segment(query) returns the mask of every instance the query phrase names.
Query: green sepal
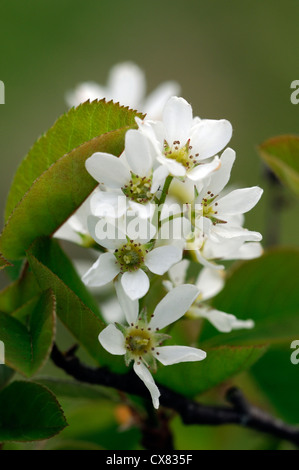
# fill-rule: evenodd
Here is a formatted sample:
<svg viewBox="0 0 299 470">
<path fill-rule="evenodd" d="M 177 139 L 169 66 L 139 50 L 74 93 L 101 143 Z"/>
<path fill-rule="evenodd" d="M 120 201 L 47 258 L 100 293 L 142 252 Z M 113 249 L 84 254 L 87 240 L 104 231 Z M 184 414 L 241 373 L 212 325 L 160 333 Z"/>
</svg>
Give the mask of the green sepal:
<svg viewBox="0 0 299 470">
<path fill-rule="evenodd" d="M 154 335 L 155 341 L 157 345 L 160 345 L 165 341 L 172 338 L 171 337 L 171 336 L 166 334 L 160 333 L 155 333 Z"/>
<path fill-rule="evenodd" d="M 125 338 L 127 334 L 127 328 L 120 324 L 121 323 L 116 322 L 114 323 L 116 327 L 124 336 Z"/>
<path fill-rule="evenodd" d="M 131 354 L 130 352 L 126 352 L 125 356 L 124 357 L 126 366 L 128 367 L 133 359 Z"/>
</svg>

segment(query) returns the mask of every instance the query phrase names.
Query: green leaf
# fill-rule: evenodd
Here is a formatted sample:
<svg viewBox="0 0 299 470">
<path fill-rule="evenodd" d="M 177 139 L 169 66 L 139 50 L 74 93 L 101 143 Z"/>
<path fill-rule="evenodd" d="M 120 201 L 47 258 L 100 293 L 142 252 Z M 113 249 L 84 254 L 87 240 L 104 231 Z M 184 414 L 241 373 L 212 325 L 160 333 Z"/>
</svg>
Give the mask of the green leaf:
<svg viewBox="0 0 299 470">
<path fill-rule="evenodd" d="M 7 313 L 11 313 L 15 311 L 34 297 L 35 297 L 41 292 L 39 287 L 32 272 L 28 271 L 28 265 L 19 279 L 15 281 L 0 292 L 0 311 Z"/>
<path fill-rule="evenodd" d="M 55 163 L 39 177 L 35 181 L 8 219 L 0 238 L 0 249 L 7 258 L 16 259 L 25 256 L 25 252 L 36 238 L 40 236 L 52 235 L 64 222 L 83 202 L 96 186 L 97 182 L 89 175 L 84 166 L 85 160 L 95 152 L 100 151 L 119 154 L 122 150 L 126 128 L 98 137 L 65 155 Z"/>
<path fill-rule="evenodd" d="M 58 436 L 49 443 L 51 447 L 58 443 L 62 445 L 64 439 L 66 446 L 69 441 L 77 440 L 96 444 L 107 450 L 128 450 L 138 448 L 141 438 L 141 433 L 137 426 L 132 426 L 127 429 L 120 430 L 121 425 L 126 424 L 119 417 L 119 405 L 107 400 L 84 402 L 81 407 L 77 401 L 72 408 L 67 408 L 66 413 L 69 426 Z"/>
<path fill-rule="evenodd" d="M 299 280 L 298 276 L 299 256 L 299 250 L 295 248 L 280 248 L 271 250 L 259 258 L 238 264 L 232 270 L 223 290 L 213 301 L 213 305 L 220 310 L 235 315 L 240 319 L 253 319 L 255 323 L 254 328 L 249 330 L 237 330 L 228 334 L 219 334 L 210 326 L 204 329 L 201 340 L 211 338 L 210 344 L 214 346 L 220 344 L 255 344 L 279 342 L 293 338 L 296 333 L 299 338 L 299 325 L 298 321 L 299 309 Z"/>
<path fill-rule="evenodd" d="M 26 316 L 30 315 L 28 328 L 18 319 L 4 313 L 0 313 L 1 335 L 1 339 L 5 345 L 5 360 L 6 364 L 28 377 L 36 373 L 44 364 L 48 358 L 52 347 L 55 330 L 55 299 L 51 291 L 46 291 L 38 299 L 34 299 L 19 309 L 18 316 L 22 319 Z"/>
<path fill-rule="evenodd" d="M 0 392 L 0 441 L 31 441 L 47 439 L 55 435 L 67 426 L 67 424 L 61 408 L 55 397 L 49 390 L 42 386 L 31 382 L 23 382 L 15 381 Z"/>
<path fill-rule="evenodd" d="M 64 155 L 68 154 L 74 149 L 98 136 L 129 126 L 135 126 L 135 116 L 143 117 L 134 111 L 111 102 L 107 103 L 103 100 L 99 101 L 96 100 L 91 103 L 88 101 L 62 115 L 47 132 L 38 139 L 20 165 L 14 178 L 8 197 L 5 213 L 6 221 L 10 215 L 37 178 L 50 168 L 52 164 L 58 160 Z"/>
<path fill-rule="evenodd" d="M 75 293 L 90 310 L 91 310 L 100 318 L 99 306 L 84 284 L 73 266 L 72 262 L 61 248 L 58 239 L 41 238 L 34 243 L 28 252 L 29 258 L 29 264 L 32 256 L 38 259 L 39 262 L 45 266 Z M 36 277 L 36 281 L 43 290 L 51 288 L 46 279 L 42 277 L 36 276 L 36 271 L 32 269 L 33 273 Z"/>
<path fill-rule="evenodd" d="M 0 238 L 0 250 L 7 259 L 17 259 L 25 256 L 25 252 L 37 237 L 52 235 L 83 202 L 98 184 L 85 169 L 85 160 L 94 153 L 100 151 L 113 154 L 117 156 L 123 151 L 125 134 L 128 129 L 136 126 L 134 120 L 136 113 L 117 104 L 101 102 L 86 103 L 71 111 L 60 119 L 47 134 L 38 141 L 20 167 L 13 183 L 8 200 L 6 213 L 7 221 Z"/>
<path fill-rule="evenodd" d="M 254 362 L 256 362 L 265 351 L 265 347 L 240 347 L 222 346 L 218 348 L 207 349 L 203 343 L 202 347 L 207 353 L 207 357 L 203 361 L 197 362 L 181 363 L 170 366 L 159 368 L 155 378 L 158 382 L 168 387 L 177 392 L 185 395 L 191 397 L 204 392 L 247 369 L 251 367 Z"/>
<path fill-rule="evenodd" d="M 0 389 L 4 388 L 13 376 L 15 372 L 12 369 L 5 365 L 4 364 L 0 364 Z"/>
<path fill-rule="evenodd" d="M 291 355 L 295 350 L 290 348 L 290 344 L 269 349 L 265 355 L 252 369 L 251 373 L 269 401 L 276 409 L 279 413 L 281 418 L 287 420 L 289 423 L 298 424 L 299 420 L 298 395 L 299 385 L 299 364 L 293 364 L 291 361 Z M 293 339 L 299 339 L 299 335 L 297 338 Z M 299 357 L 297 353 L 297 358 Z"/>
<path fill-rule="evenodd" d="M 291 135 L 284 135 L 275 137 L 268 140 L 261 144 L 258 149 L 261 156 L 264 161 L 282 182 L 298 195 L 299 195 L 299 136 Z"/>
<path fill-rule="evenodd" d="M 76 380 L 69 380 L 50 377 L 35 377 L 35 382 L 40 384 L 46 387 L 52 391 L 56 396 L 61 397 L 75 399 L 96 400 L 100 400 L 104 398 L 109 399 L 114 401 L 118 401 L 119 399 L 117 392 L 113 393 L 113 391 L 99 386 L 91 385 L 75 381 Z"/>
<path fill-rule="evenodd" d="M 124 361 L 112 356 L 103 349 L 98 340 L 98 335 L 106 325 L 101 321 L 97 306 L 94 300 L 89 293 L 74 269 L 70 261 L 59 246 L 57 240 L 44 238 L 36 241 L 28 252 L 28 260 L 31 268 L 42 290 L 51 288 L 56 296 L 57 304 L 57 314 L 62 322 L 79 342 L 100 365 L 110 365 L 124 369 Z"/>
</svg>

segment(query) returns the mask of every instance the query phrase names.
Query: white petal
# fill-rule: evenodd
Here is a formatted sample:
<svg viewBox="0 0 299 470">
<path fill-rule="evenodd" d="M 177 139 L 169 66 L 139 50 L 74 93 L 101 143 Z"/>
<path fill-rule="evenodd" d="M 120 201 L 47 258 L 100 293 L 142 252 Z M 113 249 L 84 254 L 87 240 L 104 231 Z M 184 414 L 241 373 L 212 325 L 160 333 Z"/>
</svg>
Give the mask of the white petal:
<svg viewBox="0 0 299 470">
<path fill-rule="evenodd" d="M 173 239 L 171 240 L 177 241 L 184 240 L 189 238 L 192 230 L 192 225 L 190 220 L 185 217 L 177 217 L 167 222 L 163 222 L 161 229 L 161 239 L 165 238 L 166 234 L 169 233 L 168 240 Z"/>
<path fill-rule="evenodd" d="M 155 236 L 156 232 L 156 227 L 150 222 L 147 219 L 134 216 L 127 224 L 126 232 L 129 239 L 133 240 L 137 243 L 145 244 L 151 240 Z M 130 218 L 128 216 L 127 220 Z"/>
<path fill-rule="evenodd" d="M 117 298 L 118 297 L 113 297 L 106 300 L 101 301 L 100 305 L 99 305 L 102 316 L 106 324 L 117 322 L 122 324 L 126 324 L 126 319 L 124 313 L 120 304 Z"/>
<path fill-rule="evenodd" d="M 93 195 L 90 202 L 90 206 L 91 212 L 94 216 L 101 217 L 107 217 L 118 218 L 125 214 L 126 210 L 126 196 L 118 192 L 109 192 L 99 191 Z"/>
<path fill-rule="evenodd" d="M 198 159 L 205 159 L 211 157 L 215 155 L 225 147 L 231 138 L 232 134 L 232 127 L 229 121 L 223 119 L 221 120 L 211 120 L 205 119 L 201 120 L 199 124 L 193 127 L 192 132 L 190 144 L 193 148 L 193 152 L 199 154 Z"/>
<path fill-rule="evenodd" d="M 70 91 L 66 93 L 65 98 L 69 106 L 77 106 L 84 102 L 88 100 L 92 101 L 96 99 L 101 99 L 105 97 L 106 93 L 106 89 L 94 82 L 84 82 L 76 86 L 75 90 Z"/>
<path fill-rule="evenodd" d="M 167 166 L 162 164 L 155 169 L 153 173 L 152 184 L 151 189 L 151 193 L 153 193 L 154 194 L 157 190 L 158 192 L 159 187 L 163 187 L 166 178 L 169 174 L 169 171 Z"/>
<path fill-rule="evenodd" d="M 183 165 L 175 160 L 162 156 L 158 156 L 156 160 L 167 168 L 169 174 L 170 174 L 177 177 L 184 177 L 186 173 L 186 170 Z"/>
<path fill-rule="evenodd" d="M 263 251 L 262 245 L 259 243 L 249 242 L 251 243 L 244 243 L 236 252 L 236 258 L 234 259 L 253 259 L 258 257 L 262 255 Z"/>
<path fill-rule="evenodd" d="M 162 280 L 163 287 L 169 292 L 170 291 L 174 288 L 174 286 L 172 282 L 168 280 Z"/>
<path fill-rule="evenodd" d="M 176 287 L 167 294 L 158 304 L 155 309 L 153 318 L 150 322 L 150 327 L 153 329 L 161 329 L 170 324 L 176 321 L 184 315 L 195 300 L 199 296 L 199 291 L 197 287 L 189 284 L 187 284 Z"/>
<path fill-rule="evenodd" d="M 71 220 L 70 219 L 64 223 L 54 234 L 53 237 L 56 238 L 64 240 L 70 241 L 77 244 L 82 244 L 82 239 L 78 232 L 73 229 Z"/>
<path fill-rule="evenodd" d="M 232 226 L 228 223 L 226 224 L 218 224 L 215 226 L 213 226 L 213 230 L 214 234 L 220 237 L 220 241 L 218 237 L 218 239 L 221 243 L 221 238 L 222 238 L 227 239 L 236 237 L 240 238 L 244 241 L 261 241 L 262 235 L 258 232 L 248 230 L 242 227 Z"/>
<path fill-rule="evenodd" d="M 173 96 L 177 96 L 180 92 L 180 85 L 176 82 L 172 81 L 168 81 L 159 85 L 147 98 L 144 105 L 144 112 L 147 113 L 147 116 L 152 119 L 162 119 L 162 112 L 165 105 L 169 98 Z"/>
<path fill-rule="evenodd" d="M 228 182 L 230 178 L 231 170 L 235 160 L 236 155 L 234 150 L 228 148 L 222 153 L 220 161 L 221 165 L 218 171 L 214 172 L 211 176 L 210 182 L 208 186 L 208 190 L 213 194 L 217 195 L 221 192 Z"/>
<path fill-rule="evenodd" d="M 91 211 L 90 204 L 91 198 L 97 193 L 93 192 L 75 212 L 55 233 L 53 237 L 66 240 L 71 241 L 80 245 L 82 244 L 82 239 L 79 234 L 85 235 L 89 235 L 87 224 L 87 218 Z"/>
<path fill-rule="evenodd" d="M 98 259 L 92 266 L 85 274 L 82 279 L 85 285 L 93 287 L 102 286 L 108 283 L 112 280 L 118 275 L 119 271 L 119 267 L 116 263 L 115 256 L 111 253 L 103 253 Z"/>
<path fill-rule="evenodd" d="M 197 218 L 195 222 L 196 226 L 196 228 L 200 230 L 204 236 L 209 237 L 210 237 L 214 227 L 212 222 L 209 218 L 200 216 L 202 217 Z"/>
<path fill-rule="evenodd" d="M 153 355 L 164 365 L 169 365 L 176 364 L 182 362 L 189 362 L 200 361 L 206 358 L 207 355 L 205 351 L 196 348 L 184 346 L 164 346 L 155 348 Z"/>
<path fill-rule="evenodd" d="M 223 265 L 219 265 L 211 261 L 209 261 L 199 250 L 195 252 L 198 262 L 204 266 L 209 268 L 219 270 L 219 269 L 223 270 L 224 268 L 224 266 Z M 216 259 L 216 256 L 215 257 Z"/>
<path fill-rule="evenodd" d="M 133 367 L 135 372 L 144 383 L 145 385 L 148 389 L 151 395 L 154 408 L 157 409 L 159 408 L 159 401 L 160 393 L 158 387 L 157 387 L 151 374 L 143 363 L 137 364 L 139 363 L 135 362 Z"/>
<path fill-rule="evenodd" d="M 146 255 L 145 260 L 145 264 L 149 269 L 152 272 L 156 274 L 161 275 L 165 274 L 173 264 L 177 263 L 181 260 L 182 256 L 182 250 L 175 246 L 168 245 L 170 246 L 162 246 L 154 249 Z"/>
<path fill-rule="evenodd" d="M 232 215 L 245 213 L 252 209 L 257 203 L 261 197 L 263 192 L 262 188 L 256 187 L 249 188 L 244 188 L 235 190 L 231 192 L 225 196 L 217 200 L 218 204 L 217 208 L 219 219 L 224 214 Z"/>
<path fill-rule="evenodd" d="M 221 332 L 226 333 L 239 329 L 250 329 L 254 327 L 254 322 L 251 320 L 241 320 L 237 319 L 234 315 L 230 314 L 214 309 L 209 309 L 205 307 L 198 309 L 198 314 L 201 318 L 205 318 L 210 321 L 213 326 Z"/>
<path fill-rule="evenodd" d="M 203 251 L 204 256 L 209 259 L 235 259 L 234 256 L 237 251 L 244 242 L 241 236 L 233 238 L 222 239 L 221 243 L 215 243 L 208 239 L 205 244 Z M 230 257 L 233 256 L 233 258 Z"/>
<path fill-rule="evenodd" d="M 126 353 L 125 344 L 125 339 L 123 334 L 113 324 L 109 324 L 104 330 L 102 330 L 98 337 L 99 341 L 105 350 L 114 355 L 123 355 Z"/>
<path fill-rule="evenodd" d="M 133 173 L 141 177 L 149 175 L 151 171 L 153 163 L 153 149 L 149 142 L 148 138 L 139 131 L 132 129 L 126 133 L 125 140 L 125 153 L 128 164 Z"/>
<path fill-rule="evenodd" d="M 90 235 L 97 243 L 105 248 L 112 249 L 114 250 L 119 247 L 122 242 L 115 238 L 117 233 L 116 230 L 115 225 L 108 223 L 106 219 L 100 219 L 94 215 L 89 215 L 87 218 L 87 224 L 88 232 Z M 99 238 L 96 234 L 96 228 L 99 223 L 100 225 L 98 229 L 99 234 Z M 107 242 L 109 246 L 105 246 Z M 108 242 L 104 240 L 108 239 Z"/>
<path fill-rule="evenodd" d="M 115 282 L 115 287 L 118 300 L 125 315 L 128 324 L 135 323 L 138 317 L 139 309 L 139 303 L 137 299 L 135 300 L 130 299 L 124 290 L 121 282 L 118 278 Z"/>
<path fill-rule="evenodd" d="M 187 270 L 190 264 L 189 260 L 184 259 L 170 268 L 168 274 L 170 279 L 175 286 L 179 285 L 184 284 L 185 280 L 186 280 Z"/>
<path fill-rule="evenodd" d="M 129 206 L 130 210 L 134 213 L 138 215 L 136 216 L 142 219 L 147 219 L 151 218 L 154 214 L 156 205 L 149 202 L 145 204 L 141 204 L 133 201 L 129 201 Z M 130 212 L 128 212 L 128 215 L 130 215 Z"/>
<path fill-rule="evenodd" d="M 187 142 L 192 124 L 192 107 L 187 101 L 182 98 L 173 97 L 168 100 L 165 106 L 163 113 L 163 120 L 165 127 L 166 136 L 166 140 L 170 146 L 175 141 L 180 141 L 181 146 L 185 145 Z"/>
<path fill-rule="evenodd" d="M 89 216 L 87 220 L 89 233 L 99 245 L 107 249 L 113 250 L 117 249 L 121 246 L 126 243 L 126 235 L 120 230 L 118 226 L 111 223 L 106 220 L 108 219 L 102 218 L 100 219 L 94 216 Z"/>
<path fill-rule="evenodd" d="M 132 272 L 126 272 L 122 275 L 121 280 L 122 286 L 126 294 L 133 300 L 141 298 L 148 292 L 149 288 L 149 279 L 145 272 L 141 269 L 136 270 L 138 271 Z"/>
<path fill-rule="evenodd" d="M 121 160 L 111 154 L 103 153 L 97 152 L 99 153 L 94 153 L 91 157 L 86 160 L 85 165 L 87 170 L 94 179 L 108 187 L 113 188 L 121 188 L 130 181 L 130 173 L 128 169 Z"/>
<path fill-rule="evenodd" d="M 138 126 L 139 131 L 148 138 L 151 144 L 153 151 L 155 155 L 160 155 L 163 150 L 165 135 L 164 126 L 161 121 L 152 121 L 148 119 L 142 120 L 135 116 L 135 120 Z"/>
<path fill-rule="evenodd" d="M 224 279 L 222 271 L 217 271 L 217 270 L 205 267 L 200 273 L 197 279 L 196 284 L 201 293 L 201 300 L 209 299 L 213 297 L 223 289 L 224 283 Z"/>
<path fill-rule="evenodd" d="M 221 164 L 220 160 L 218 156 L 216 156 L 212 162 L 208 163 L 203 163 L 198 165 L 188 172 L 187 173 L 188 178 L 195 182 L 199 181 L 205 178 L 215 172 L 219 171 Z"/>
<path fill-rule="evenodd" d="M 135 64 L 131 62 L 126 62 L 115 65 L 111 70 L 108 78 L 109 95 L 110 93 L 109 99 L 113 99 L 114 102 L 119 101 L 121 105 L 129 106 L 138 110 L 140 110 L 140 106 L 145 93 L 145 87 L 146 85 L 143 71 Z"/>
</svg>

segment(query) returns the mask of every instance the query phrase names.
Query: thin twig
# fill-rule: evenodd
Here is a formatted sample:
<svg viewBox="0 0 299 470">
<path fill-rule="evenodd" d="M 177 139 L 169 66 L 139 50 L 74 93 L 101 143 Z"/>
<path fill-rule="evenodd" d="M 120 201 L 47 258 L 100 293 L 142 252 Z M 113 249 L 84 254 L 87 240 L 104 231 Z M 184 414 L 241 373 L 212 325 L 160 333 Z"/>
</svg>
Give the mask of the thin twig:
<svg viewBox="0 0 299 470">
<path fill-rule="evenodd" d="M 299 428 L 289 425 L 257 408 L 248 403 L 239 389 L 235 388 L 231 388 L 227 394 L 227 399 L 231 406 L 213 406 L 203 405 L 197 402 L 191 400 L 161 385 L 157 384 L 161 393 L 160 402 L 162 406 L 176 411 L 186 425 L 196 424 L 201 425 L 214 425 L 235 424 L 269 434 L 278 438 L 286 440 L 298 446 L 299 446 Z M 147 399 L 149 396 L 148 391 L 142 382 L 133 371 L 123 374 L 117 374 L 113 373 L 107 368 L 93 368 L 83 364 L 72 352 L 65 355 L 54 345 L 52 352 L 51 357 L 56 366 L 62 369 L 69 375 L 73 377 L 78 381 L 105 386 L 112 387 L 127 393 L 133 394 Z"/>
</svg>

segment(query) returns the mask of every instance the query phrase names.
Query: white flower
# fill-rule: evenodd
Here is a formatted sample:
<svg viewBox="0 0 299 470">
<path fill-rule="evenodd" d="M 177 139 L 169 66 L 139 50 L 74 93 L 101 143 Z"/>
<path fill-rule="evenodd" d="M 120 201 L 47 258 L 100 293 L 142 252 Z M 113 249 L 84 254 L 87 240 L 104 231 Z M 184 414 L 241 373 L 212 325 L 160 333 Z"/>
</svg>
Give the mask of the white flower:
<svg viewBox="0 0 299 470">
<path fill-rule="evenodd" d="M 209 300 L 220 292 L 224 285 L 224 277 L 222 272 L 206 267 L 201 270 L 201 271 L 195 283 L 196 286 L 199 290 L 199 294 L 189 309 L 187 315 L 192 318 L 205 318 L 217 329 L 221 332 L 230 332 L 237 329 L 249 329 L 254 327 L 254 322 L 251 320 L 239 320 L 236 316 L 220 311 L 209 306 L 205 301 Z M 171 290 L 175 286 L 183 284 L 186 280 L 187 270 L 190 264 L 188 260 L 182 260 L 181 262 L 171 268 L 168 273 L 170 281 L 164 281 L 163 283 L 167 290 Z"/>
<path fill-rule="evenodd" d="M 97 190 L 95 190 L 83 203 L 69 219 L 55 232 L 54 237 L 60 239 L 70 241 L 87 247 L 93 244 L 93 241 L 89 234 L 87 226 L 87 217 L 91 215 L 90 204 L 90 200 Z"/>
<path fill-rule="evenodd" d="M 121 305 L 123 309 L 129 326 L 115 325 L 111 324 L 104 329 L 99 335 L 99 340 L 102 346 L 110 353 L 116 355 L 124 355 L 127 366 L 134 360 L 133 368 L 135 372 L 145 384 L 151 394 L 153 405 L 156 409 L 159 407 L 159 399 L 160 393 L 149 370 L 150 368 L 154 373 L 157 367 L 156 360 L 160 361 L 164 365 L 170 365 L 182 362 L 199 361 L 205 359 L 206 353 L 200 349 L 184 346 L 160 346 L 162 342 L 170 337 L 160 333 L 160 330 L 171 324 L 181 318 L 189 308 L 198 294 L 198 290 L 195 286 L 189 285 L 183 285 L 175 288 L 164 297 L 157 305 L 149 322 L 145 309 L 139 313 L 138 301 L 131 301 L 125 294 L 120 283 L 117 283 L 117 294 Z"/>
<path fill-rule="evenodd" d="M 143 71 L 135 64 L 131 62 L 125 62 L 116 65 L 111 69 L 108 80 L 107 86 L 101 86 L 94 82 L 85 82 L 78 85 L 75 90 L 71 91 L 66 94 L 66 100 L 69 106 L 76 106 L 88 100 L 102 99 L 111 100 L 118 102 L 122 105 L 144 112 L 152 119 L 160 119 L 164 105 L 170 97 L 179 93 L 180 87 L 176 82 L 172 81 L 165 82 L 160 85 L 145 99 L 146 83 Z"/>
<path fill-rule="evenodd" d="M 88 286 L 101 286 L 106 284 L 114 279 L 118 276 L 127 295 L 132 299 L 138 299 L 144 296 L 148 291 L 150 285 L 146 270 L 159 275 L 166 273 L 171 266 L 181 260 L 182 256 L 182 248 L 170 245 L 156 247 L 152 249 L 152 243 L 149 243 L 153 238 L 156 232 L 155 227 L 149 224 L 145 225 L 146 221 L 139 219 L 134 219 L 134 227 L 137 226 L 140 233 L 144 232 L 144 237 L 140 238 L 135 237 L 131 238 L 118 228 L 116 234 L 116 226 L 108 222 L 104 219 L 99 220 L 97 217 L 91 216 L 88 219 L 89 232 L 95 241 L 100 245 L 110 251 L 101 255 L 97 260 L 82 278 L 83 282 Z"/>
<path fill-rule="evenodd" d="M 154 206 L 151 202 L 154 198 L 156 192 L 164 180 L 161 180 L 158 173 L 153 170 L 155 156 L 154 151 L 147 138 L 137 130 L 130 130 L 126 133 L 125 142 L 125 149 L 121 156 L 118 158 L 110 154 L 98 152 L 94 154 L 85 161 L 86 169 L 96 181 L 105 186 L 107 192 L 101 191 L 97 192 L 91 200 L 91 213 L 99 217 L 106 216 L 118 218 L 125 214 L 128 209 L 133 211 L 143 218 L 147 218 L 152 215 Z M 126 201 L 121 202 L 120 196 L 126 197 Z"/>
<path fill-rule="evenodd" d="M 136 117 L 136 120 L 142 133 L 148 137 L 157 153 L 157 160 L 162 166 L 164 173 L 183 179 L 187 176 L 191 181 L 197 182 L 205 178 L 220 167 L 220 162 L 219 157 L 215 155 L 226 146 L 232 135 L 232 126 L 227 120 L 221 120 L 193 119 L 192 110 L 191 105 L 182 98 L 173 97 L 168 100 L 165 106 L 163 113 L 163 122 L 142 121 Z"/>
<path fill-rule="evenodd" d="M 229 180 L 232 167 L 235 160 L 235 153 L 232 149 L 228 148 L 223 153 L 221 157 L 221 166 L 219 170 L 208 177 L 202 184 L 201 190 L 198 195 L 194 203 L 195 209 L 195 222 L 198 228 L 202 229 L 209 239 L 220 242 L 224 239 L 235 237 L 247 237 L 247 241 L 260 241 L 262 237 L 258 232 L 250 232 L 237 223 L 239 218 L 254 207 L 262 196 L 263 190 L 258 187 L 244 188 L 234 190 L 224 195 L 221 193 Z"/>
<path fill-rule="evenodd" d="M 198 262 L 207 267 L 214 269 L 224 269 L 224 266 L 216 263 L 216 262 L 228 260 L 247 259 L 252 259 L 261 256 L 263 250 L 261 244 L 256 241 L 256 233 L 244 230 L 244 234 L 228 239 L 223 239 L 220 243 L 210 239 L 204 234 L 202 230 L 196 229 L 186 243 L 185 249 L 193 251 Z"/>
</svg>

